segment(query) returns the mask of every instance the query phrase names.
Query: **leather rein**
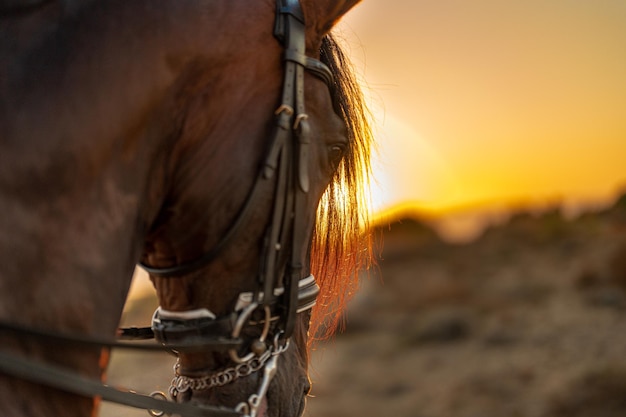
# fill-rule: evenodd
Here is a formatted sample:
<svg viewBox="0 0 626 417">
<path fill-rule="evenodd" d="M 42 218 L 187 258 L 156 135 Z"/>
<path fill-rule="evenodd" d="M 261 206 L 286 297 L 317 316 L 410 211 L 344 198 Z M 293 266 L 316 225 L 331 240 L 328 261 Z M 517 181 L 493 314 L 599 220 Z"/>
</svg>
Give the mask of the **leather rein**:
<svg viewBox="0 0 626 417">
<path fill-rule="evenodd" d="M 191 378 L 177 373 L 170 389 L 172 399 L 190 389 L 205 389 L 226 384 L 257 371 L 264 371 L 258 391 L 232 409 L 219 406 L 197 405 L 168 401 L 164 393 L 157 392 L 147 395 L 117 389 L 56 366 L 40 363 L 12 354 L 0 352 L 0 373 L 81 395 L 147 410 L 153 416 L 176 414 L 187 417 L 256 416 L 260 404 L 276 371 L 278 357 L 287 349 L 294 327 L 297 314 L 313 307 L 319 290 L 313 275 L 302 277 L 304 266 L 297 249 L 308 246 L 306 224 L 300 218 L 309 188 L 309 149 L 311 138 L 304 101 L 304 74 L 306 70 L 324 80 L 331 90 L 334 85 L 332 73 L 324 63 L 305 55 L 305 28 L 303 14 L 298 0 L 278 0 L 274 33 L 285 48 L 283 59 L 285 67 L 281 104 L 275 112 L 276 125 L 265 162 L 241 209 L 220 242 L 210 251 L 193 261 L 167 268 L 157 268 L 139 263 L 150 275 L 174 278 L 196 271 L 212 262 L 236 235 L 252 207 L 262 183 L 273 181 L 275 185 L 273 209 L 263 241 L 263 250 L 257 283 L 258 291 L 239 294 L 235 311 L 223 317 L 216 317 L 209 310 L 203 309 L 186 312 L 173 312 L 157 309 L 151 327 L 118 329 L 118 340 L 101 339 L 79 335 L 52 332 L 0 322 L 0 332 L 25 339 L 32 339 L 57 345 L 67 344 L 97 348 L 184 352 L 210 350 L 228 352 L 235 366 L 202 378 Z M 244 339 L 242 330 L 251 326 L 262 327 L 261 336 L 251 341 Z M 279 267 L 279 258 L 285 251 L 288 259 L 286 271 Z M 139 343 L 122 341 L 153 338 L 161 343 Z"/>
</svg>

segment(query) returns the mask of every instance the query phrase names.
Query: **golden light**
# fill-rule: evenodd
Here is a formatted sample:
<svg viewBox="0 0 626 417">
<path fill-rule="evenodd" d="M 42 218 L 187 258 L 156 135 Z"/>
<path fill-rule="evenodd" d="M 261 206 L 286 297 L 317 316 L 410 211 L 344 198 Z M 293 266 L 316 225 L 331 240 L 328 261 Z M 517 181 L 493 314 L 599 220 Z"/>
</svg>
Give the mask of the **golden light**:
<svg viewBox="0 0 626 417">
<path fill-rule="evenodd" d="M 615 0 L 601 3 L 533 0 L 518 2 L 448 0 L 444 2 L 402 2 L 390 7 L 384 2 L 364 1 L 349 14 L 340 30 L 363 81 L 375 115 L 379 150 L 374 162 L 373 197 L 372 211 L 376 213 L 400 205 L 410 205 L 433 212 L 457 212 L 463 208 L 561 203 L 569 210 L 589 204 L 609 203 L 626 184 L 626 68 L 626 10 L 623 2 Z"/>
</svg>

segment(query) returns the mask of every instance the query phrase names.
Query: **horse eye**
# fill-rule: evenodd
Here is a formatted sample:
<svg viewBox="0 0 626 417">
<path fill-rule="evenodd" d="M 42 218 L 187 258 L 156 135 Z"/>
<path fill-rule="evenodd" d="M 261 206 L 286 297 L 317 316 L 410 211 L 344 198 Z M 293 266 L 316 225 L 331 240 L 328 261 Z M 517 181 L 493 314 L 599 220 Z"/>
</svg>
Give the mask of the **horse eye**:
<svg viewBox="0 0 626 417">
<path fill-rule="evenodd" d="M 345 146 L 343 145 L 336 144 L 329 147 L 329 161 L 331 166 L 333 170 L 337 169 L 344 155 L 345 151 Z"/>
</svg>

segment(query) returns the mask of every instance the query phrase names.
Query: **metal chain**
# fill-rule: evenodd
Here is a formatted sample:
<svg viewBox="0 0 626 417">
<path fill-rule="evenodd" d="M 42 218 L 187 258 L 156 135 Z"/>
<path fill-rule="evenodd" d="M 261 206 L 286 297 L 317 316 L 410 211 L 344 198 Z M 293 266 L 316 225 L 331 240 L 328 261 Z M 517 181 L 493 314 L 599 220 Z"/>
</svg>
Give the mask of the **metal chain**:
<svg viewBox="0 0 626 417">
<path fill-rule="evenodd" d="M 185 392 L 191 389 L 197 391 L 210 389 L 211 388 L 224 386 L 240 378 L 248 376 L 255 372 L 260 370 L 271 357 L 282 353 L 288 348 L 288 342 L 284 345 L 279 347 L 272 347 L 266 351 L 261 356 L 257 356 L 248 361 L 207 376 L 199 377 L 188 377 L 179 373 L 180 364 L 178 360 L 173 369 L 177 375 L 172 379 L 169 391 L 170 396 L 175 399 L 179 393 Z"/>
</svg>

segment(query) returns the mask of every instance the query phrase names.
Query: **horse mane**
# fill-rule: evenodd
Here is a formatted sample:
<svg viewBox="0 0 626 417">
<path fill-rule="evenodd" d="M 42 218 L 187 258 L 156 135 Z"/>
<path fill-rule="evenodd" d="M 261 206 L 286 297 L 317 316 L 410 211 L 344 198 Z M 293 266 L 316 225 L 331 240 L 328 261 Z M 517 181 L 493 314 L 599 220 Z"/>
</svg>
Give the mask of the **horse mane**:
<svg viewBox="0 0 626 417">
<path fill-rule="evenodd" d="M 310 332 L 311 339 L 323 339 L 333 334 L 342 323 L 342 313 L 348 301 L 358 288 L 359 272 L 372 264 L 372 248 L 369 230 L 368 199 L 366 192 L 370 177 L 370 149 L 373 144 L 373 136 L 369 120 L 369 113 L 361 90 L 349 60 L 335 39 L 329 35 L 323 38 L 321 49 L 321 61 L 327 64 L 334 76 L 335 83 L 332 94 L 336 110 L 342 117 L 347 127 L 349 143 L 344 157 L 323 196 L 318 207 L 311 252 L 311 270 L 316 277 L 321 288 L 317 303 L 312 314 Z"/>
</svg>

